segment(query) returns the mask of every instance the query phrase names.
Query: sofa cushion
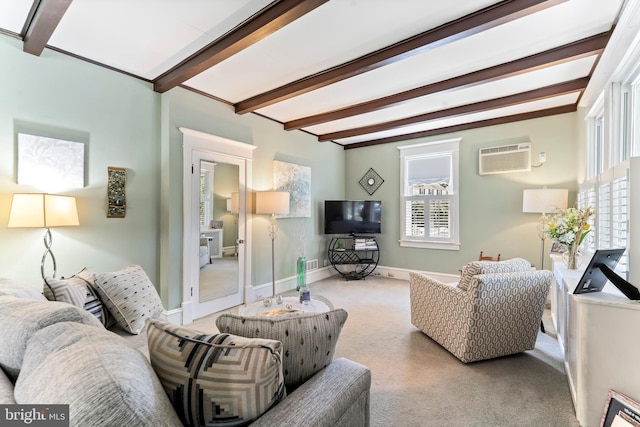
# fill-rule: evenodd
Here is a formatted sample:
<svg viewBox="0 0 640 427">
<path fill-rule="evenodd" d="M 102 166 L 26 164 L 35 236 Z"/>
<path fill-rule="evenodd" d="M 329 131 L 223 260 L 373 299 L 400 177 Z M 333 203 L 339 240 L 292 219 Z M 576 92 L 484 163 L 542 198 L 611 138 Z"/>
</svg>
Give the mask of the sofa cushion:
<svg viewBox="0 0 640 427">
<path fill-rule="evenodd" d="M 95 289 L 94 277 L 92 272 L 86 268 L 75 275 L 68 278 L 54 279 L 56 278 L 46 277 L 43 289 L 44 296 L 51 301 L 60 301 L 72 304 L 87 311 L 96 317 L 107 328 L 113 325 L 115 321 L 105 306 L 99 298 Z"/>
<path fill-rule="evenodd" d="M 102 324 L 93 316 L 85 311 L 66 303 L 60 302 L 38 301 L 4 295 L 0 297 L 0 324 L 2 328 L 0 335 L 0 366 L 13 381 L 19 374 L 28 340 L 37 331 L 51 325 L 61 322 L 76 322 L 103 329 Z"/>
<path fill-rule="evenodd" d="M 137 265 L 132 265 L 116 272 L 100 273 L 94 275 L 96 289 L 102 302 L 106 305 L 118 324 L 125 330 L 132 334 L 138 334 L 145 328 L 145 319 L 157 317 L 163 309 L 161 300 L 154 286 L 142 268 Z"/>
<path fill-rule="evenodd" d="M 463 267 L 461 278 L 458 284 L 458 287 L 463 290 L 468 290 L 473 277 L 479 274 L 510 273 L 511 272 L 525 272 L 531 270 L 531 265 L 527 260 L 520 258 L 513 258 L 513 259 L 502 261 L 474 261 L 469 263 Z"/>
<path fill-rule="evenodd" d="M 341 308 L 323 313 L 314 313 L 291 316 L 279 316 L 266 318 L 258 317 L 245 317 L 229 314 L 221 314 L 216 321 L 216 325 L 221 332 L 233 334 L 251 338 L 261 338 L 277 340 L 283 343 L 283 364 L 285 384 L 289 393 L 298 387 L 319 371 L 331 363 L 339 336 L 348 316 L 347 312 Z"/>
<path fill-rule="evenodd" d="M 21 372 L 15 384 L 14 396 L 18 404 L 68 404 L 71 426 L 181 426 L 180 422 L 151 366 L 143 354 L 128 345 L 124 339 L 102 328 L 95 328 L 80 324 L 64 322 L 47 327 L 34 334 L 28 343 Z"/>
<path fill-rule="evenodd" d="M 280 342 L 263 339 L 250 339 L 224 334 L 207 335 L 190 329 L 155 320 L 149 320 L 147 332 L 150 360 L 178 414 L 187 426 L 222 425 L 227 426 L 246 425 L 258 417 L 281 399 L 284 395 L 281 355 L 282 347 Z"/>
<path fill-rule="evenodd" d="M 7 295 L 16 297 L 21 298 L 30 299 L 38 301 L 46 301 L 46 298 L 39 292 L 31 289 L 25 286 L 14 280 L 6 278 L 0 278 L 0 295 Z"/>
</svg>

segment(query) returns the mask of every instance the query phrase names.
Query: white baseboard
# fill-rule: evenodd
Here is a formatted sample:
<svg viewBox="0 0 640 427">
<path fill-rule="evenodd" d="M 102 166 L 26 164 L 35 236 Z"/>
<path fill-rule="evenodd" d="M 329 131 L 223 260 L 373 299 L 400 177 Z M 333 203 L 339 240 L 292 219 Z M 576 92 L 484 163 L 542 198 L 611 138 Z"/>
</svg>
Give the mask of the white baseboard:
<svg viewBox="0 0 640 427">
<path fill-rule="evenodd" d="M 254 286 L 248 286 L 246 289 L 246 294 L 247 303 L 257 301 L 271 295 L 272 291 L 272 283 L 268 283 Z M 314 270 L 307 271 L 306 276 L 307 283 L 313 283 L 336 274 L 331 267 L 322 267 Z M 296 289 L 297 285 L 297 276 L 291 276 L 279 280 L 275 282 L 276 290 L 276 294 L 282 293 L 291 290 Z"/>
<path fill-rule="evenodd" d="M 454 274 L 442 273 L 427 271 L 423 271 L 412 269 L 405 269 L 390 267 L 378 266 L 372 275 L 402 280 L 409 280 L 409 273 L 413 272 L 422 273 L 442 282 L 449 283 L 457 282 L 460 278 L 460 274 Z"/>
<path fill-rule="evenodd" d="M 183 319 L 183 308 L 177 308 L 170 310 L 165 310 L 160 314 L 159 319 L 170 323 L 178 325 L 182 325 Z"/>
</svg>

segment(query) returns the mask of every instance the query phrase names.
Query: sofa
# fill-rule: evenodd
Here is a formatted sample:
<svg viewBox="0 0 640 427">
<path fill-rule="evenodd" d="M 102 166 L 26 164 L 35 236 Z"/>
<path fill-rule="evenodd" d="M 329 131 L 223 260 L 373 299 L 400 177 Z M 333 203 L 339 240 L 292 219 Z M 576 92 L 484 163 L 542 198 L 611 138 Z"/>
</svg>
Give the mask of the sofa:
<svg viewBox="0 0 640 427">
<path fill-rule="evenodd" d="M 533 270 L 530 263 L 524 259 L 516 258 L 511 260 L 497 262 L 489 261 L 474 261 L 464 266 L 459 283 L 444 283 L 421 273 L 410 273 L 410 304 L 412 324 L 446 349 L 462 362 L 469 363 L 519 353 L 534 348 L 553 274 L 546 270 Z"/>
<path fill-rule="evenodd" d="M 170 354 L 163 340 L 172 340 L 182 350 L 187 343 L 204 350 L 202 363 L 211 363 L 211 356 L 228 356 L 227 363 L 238 353 L 252 358 L 257 353 L 271 368 L 268 374 L 273 376 L 281 388 L 275 401 L 265 401 L 266 412 L 257 414 L 254 419 L 231 418 L 217 421 L 222 425 L 283 426 L 368 426 L 371 374 L 367 368 L 344 358 L 336 359 L 318 371 L 288 395 L 283 383 L 282 368 L 278 363 L 281 353 L 281 342 L 265 339 L 254 345 L 246 343 L 252 339 L 224 334 L 206 334 L 153 319 L 146 319 L 146 329 L 140 335 L 148 334 L 150 358 L 123 336 L 105 327 L 101 319 L 89 311 L 65 302 L 49 301 L 40 294 L 8 280 L 0 280 L 0 404 L 68 404 L 70 426 L 165 426 L 202 425 L 192 418 L 186 423 L 184 413 L 175 404 L 176 394 L 168 395 L 167 374 L 155 349 L 160 345 L 164 353 Z M 190 370 L 188 381 L 199 381 Z M 254 394 L 246 393 L 248 399 L 259 400 Z M 214 341 L 219 339 L 222 344 L 216 347 Z M 255 390 L 251 383 L 246 390 Z M 222 405 L 218 409 L 223 412 L 226 408 Z"/>
</svg>

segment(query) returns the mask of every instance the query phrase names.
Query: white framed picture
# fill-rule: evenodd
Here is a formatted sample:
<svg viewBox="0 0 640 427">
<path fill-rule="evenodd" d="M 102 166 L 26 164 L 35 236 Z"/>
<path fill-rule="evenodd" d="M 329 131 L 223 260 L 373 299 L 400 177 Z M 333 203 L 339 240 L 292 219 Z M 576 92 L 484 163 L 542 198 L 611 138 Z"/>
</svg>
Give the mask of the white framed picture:
<svg viewBox="0 0 640 427">
<path fill-rule="evenodd" d="M 18 133 L 18 167 L 17 180 L 18 184 L 31 185 L 43 188 L 84 188 L 84 143 L 21 133 Z"/>
</svg>

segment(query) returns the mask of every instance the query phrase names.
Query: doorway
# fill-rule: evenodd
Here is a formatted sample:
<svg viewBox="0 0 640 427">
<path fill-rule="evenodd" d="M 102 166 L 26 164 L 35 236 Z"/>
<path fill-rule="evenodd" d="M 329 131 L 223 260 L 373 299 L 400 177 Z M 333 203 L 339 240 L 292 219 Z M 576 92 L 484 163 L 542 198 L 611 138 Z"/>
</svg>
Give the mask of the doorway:
<svg viewBox="0 0 640 427">
<path fill-rule="evenodd" d="M 182 128 L 184 136 L 184 192 L 183 303 L 183 324 L 188 324 L 193 320 L 219 311 L 243 304 L 245 300 L 247 231 L 246 222 L 246 192 L 251 159 L 236 155 L 250 153 L 252 149 L 237 150 L 247 145 Z"/>
</svg>

